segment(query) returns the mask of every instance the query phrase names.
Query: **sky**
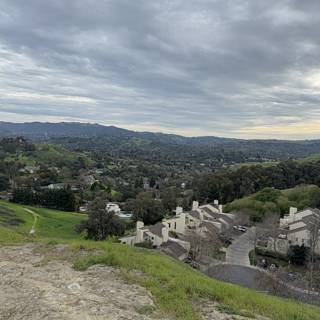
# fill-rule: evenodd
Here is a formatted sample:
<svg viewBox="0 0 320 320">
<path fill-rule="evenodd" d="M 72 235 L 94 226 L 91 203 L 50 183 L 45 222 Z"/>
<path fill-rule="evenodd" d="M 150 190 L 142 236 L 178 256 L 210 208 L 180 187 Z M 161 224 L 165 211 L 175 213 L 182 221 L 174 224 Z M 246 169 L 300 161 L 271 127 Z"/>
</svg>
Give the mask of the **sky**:
<svg viewBox="0 0 320 320">
<path fill-rule="evenodd" d="M 152 131 L 181 134 L 188 136 L 211 135 L 241 138 L 263 138 L 304 139 L 320 138 L 320 1 L 316 0 L 222 0 L 49 0 L 0 0 L 0 121 L 22 122 L 39 121 L 75 121 L 105 124 L 141 131 Z"/>
</svg>

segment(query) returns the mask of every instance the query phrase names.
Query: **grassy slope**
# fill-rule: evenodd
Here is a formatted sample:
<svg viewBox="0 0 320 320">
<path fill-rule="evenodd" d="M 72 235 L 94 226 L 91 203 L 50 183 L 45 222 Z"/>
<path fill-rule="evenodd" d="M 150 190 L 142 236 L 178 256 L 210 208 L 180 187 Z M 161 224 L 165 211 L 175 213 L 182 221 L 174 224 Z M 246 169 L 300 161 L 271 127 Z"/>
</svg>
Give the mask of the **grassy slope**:
<svg viewBox="0 0 320 320">
<path fill-rule="evenodd" d="M 146 287 L 153 295 L 156 303 L 164 311 L 180 320 L 199 320 L 199 315 L 193 305 L 198 305 L 202 299 L 209 299 L 213 301 L 217 301 L 232 310 L 249 315 L 258 314 L 266 316 L 276 320 L 309 320 L 320 319 L 320 308 L 303 304 L 258 293 L 254 291 L 225 283 L 209 278 L 184 264 L 176 261 L 155 251 L 145 249 L 128 247 L 120 244 L 108 242 L 97 242 L 87 241 L 74 232 L 74 226 L 84 219 L 82 215 L 28 207 L 39 215 L 39 222 L 36 227 L 37 234 L 33 241 L 42 241 L 49 242 L 53 240 L 63 243 L 68 242 L 75 251 L 82 248 L 103 250 L 101 255 L 83 258 L 75 263 L 75 267 L 80 270 L 84 270 L 91 265 L 99 263 L 120 267 L 128 280 Z M 33 216 L 25 211 L 22 206 L 0 201 L 0 207 L 14 211 L 18 217 L 26 222 L 16 227 L 0 225 L 0 244 L 9 244 L 30 241 L 28 232 L 31 228 L 33 221 Z M 142 272 L 143 276 L 136 273 L 128 272 L 136 270 Z"/>
<path fill-rule="evenodd" d="M 17 218 L 21 219 L 25 221 L 17 226 L 10 226 L 0 220 L 0 243 L 6 237 L 8 240 L 8 234 L 15 234 L 14 238 L 21 239 L 39 240 L 52 239 L 62 240 L 79 239 L 82 237 L 75 230 L 75 226 L 85 219 L 85 216 L 81 214 L 65 212 L 41 208 L 37 208 L 28 206 L 23 206 L 3 201 L 0 201 L 0 209 L 14 212 Z M 31 213 L 27 212 L 24 208 L 27 208 L 31 210 L 38 216 L 35 228 L 36 232 L 34 237 L 28 236 L 33 224 L 34 219 Z M 14 232 L 9 232 L 11 230 Z"/>
<path fill-rule="evenodd" d="M 277 210 L 284 214 L 288 212 L 290 206 L 299 208 L 299 210 L 308 207 L 313 206 L 313 198 L 314 194 L 320 192 L 320 187 L 313 185 L 300 185 L 293 188 L 287 189 L 279 190 L 279 197 L 271 201 L 258 201 L 259 197 L 266 189 L 260 191 L 256 193 L 249 196 L 237 199 L 225 205 L 224 210 L 227 212 L 235 211 L 239 211 L 243 209 L 252 209 L 253 212 L 255 212 L 257 217 L 262 217 L 265 212 Z"/>
</svg>

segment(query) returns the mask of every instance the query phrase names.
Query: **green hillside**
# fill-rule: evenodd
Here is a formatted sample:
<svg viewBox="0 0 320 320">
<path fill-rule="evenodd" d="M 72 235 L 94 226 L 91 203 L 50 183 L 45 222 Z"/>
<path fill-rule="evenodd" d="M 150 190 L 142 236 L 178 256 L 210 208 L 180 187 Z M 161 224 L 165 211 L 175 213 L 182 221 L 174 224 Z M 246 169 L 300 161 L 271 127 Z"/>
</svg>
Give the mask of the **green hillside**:
<svg viewBox="0 0 320 320">
<path fill-rule="evenodd" d="M 32 241 L 50 239 L 56 239 L 61 241 L 66 240 L 73 240 L 82 238 L 82 236 L 75 231 L 75 227 L 87 217 L 83 214 L 73 213 L 19 205 L 3 201 L 0 201 L 0 243 L 25 241 L 29 240 Z M 30 236 L 30 231 L 32 228 L 34 224 L 35 234 Z"/>
<path fill-rule="evenodd" d="M 276 212 L 283 216 L 283 215 L 288 213 L 290 207 L 296 207 L 300 210 L 309 207 L 320 207 L 320 188 L 315 185 L 300 185 L 290 189 L 279 190 L 272 188 L 266 188 L 250 196 L 235 200 L 227 204 L 224 208 L 225 212 L 238 211 L 245 211 L 249 214 L 252 221 L 256 222 L 261 220 L 267 212 Z"/>
<path fill-rule="evenodd" d="M 199 320 L 201 306 L 217 302 L 220 309 L 235 314 L 250 316 L 261 315 L 276 320 L 311 320 L 320 319 L 320 309 L 316 307 L 259 293 L 251 290 L 212 279 L 184 264 L 176 261 L 155 251 L 139 248 L 130 247 L 109 241 L 99 242 L 88 241 L 74 231 L 75 226 L 84 219 L 83 215 L 17 205 L 6 202 L 0 200 L 0 244 L 4 245 L 32 241 L 38 241 L 48 246 L 54 241 L 58 243 L 68 243 L 73 253 L 85 249 L 89 252 L 99 250 L 99 256 L 86 256 L 78 255 L 77 260 L 71 260 L 77 270 L 84 270 L 94 264 L 104 264 L 119 267 L 126 280 L 143 286 L 151 292 L 158 307 L 169 316 L 181 320 Z M 35 222 L 33 213 L 37 215 L 37 221 L 35 225 L 36 233 L 34 237 L 30 236 L 29 232 Z"/>
</svg>

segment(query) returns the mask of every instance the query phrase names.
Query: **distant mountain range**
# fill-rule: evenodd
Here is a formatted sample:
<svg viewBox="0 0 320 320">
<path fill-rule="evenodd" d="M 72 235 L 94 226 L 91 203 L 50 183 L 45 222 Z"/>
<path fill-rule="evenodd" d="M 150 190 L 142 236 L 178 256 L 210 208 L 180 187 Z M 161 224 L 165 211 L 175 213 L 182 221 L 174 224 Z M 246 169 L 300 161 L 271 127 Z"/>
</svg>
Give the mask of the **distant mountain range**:
<svg viewBox="0 0 320 320">
<path fill-rule="evenodd" d="M 152 145 L 149 150 L 154 150 L 155 146 L 164 149 L 170 149 L 170 153 L 174 152 L 174 148 L 178 147 L 177 152 L 185 149 L 189 147 L 191 153 L 195 153 L 200 160 L 201 156 L 207 158 L 206 151 L 212 156 L 213 152 L 215 159 L 219 157 L 218 153 L 221 152 L 225 153 L 240 152 L 245 154 L 248 159 L 256 156 L 273 160 L 304 157 L 311 154 L 320 153 L 320 140 L 287 141 L 285 140 L 250 140 L 227 138 L 223 138 L 211 136 L 195 137 L 187 137 L 170 134 L 132 131 L 112 126 L 105 126 L 97 124 L 89 124 L 72 122 L 52 123 L 30 122 L 32 123 L 18 123 L 0 122 L 0 136 L 23 136 L 34 141 L 53 140 L 59 140 L 69 138 L 74 142 L 76 137 L 80 141 L 82 146 L 90 148 L 92 143 L 95 144 L 95 141 L 103 141 L 107 140 L 109 144 L 118 144 L 123 146 L 124 142 L 128 145 L 132 139 L 141 140 L 143 145 Z"/>
</svg>

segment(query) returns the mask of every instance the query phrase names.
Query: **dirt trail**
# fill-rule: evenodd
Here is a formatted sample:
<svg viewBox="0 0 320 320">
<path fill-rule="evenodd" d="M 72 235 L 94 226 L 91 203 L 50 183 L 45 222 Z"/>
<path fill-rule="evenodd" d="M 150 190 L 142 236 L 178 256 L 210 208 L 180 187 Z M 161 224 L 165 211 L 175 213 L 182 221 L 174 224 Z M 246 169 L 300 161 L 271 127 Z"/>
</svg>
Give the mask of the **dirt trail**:
<svg viewBox="0 0 320 320">
<path fill-rule="evenodd" d="M 31 229 L 29 233 L 33 235 L 34 233 L 35 235 L 35 228 L 39 215 L 37 214 L 33 211 L 29 209 L 25 208 L 24 209 L 25 211 L 31 214 L 32 214 L 32 215 L 34 219 L 34 221 Z"/>
</svg>

